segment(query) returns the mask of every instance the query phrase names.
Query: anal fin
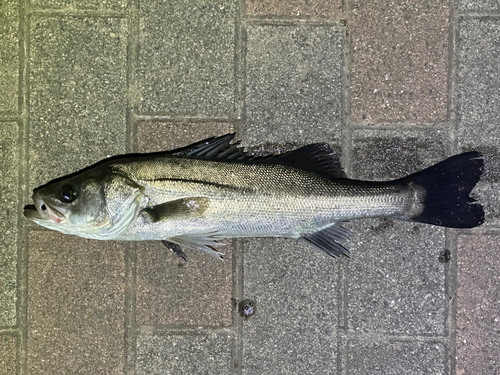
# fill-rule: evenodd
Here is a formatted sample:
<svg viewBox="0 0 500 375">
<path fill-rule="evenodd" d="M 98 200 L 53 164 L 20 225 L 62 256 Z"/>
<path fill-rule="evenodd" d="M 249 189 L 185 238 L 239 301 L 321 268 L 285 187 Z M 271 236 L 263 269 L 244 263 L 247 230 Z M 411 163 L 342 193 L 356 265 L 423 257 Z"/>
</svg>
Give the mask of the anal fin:
<svg viewBox="0 0 500 375">
<path fill-rule="evenodd" d="M 344 256 L 349 257 L 350 253 L 349 250 L 339 243 L 347 240 L 351 234 L 351 232 L 342 226 L 341 223 L 336 223 L 335 225 L 313 233 L 302 234 L 302 238 L 307 242 L 317 249 L 329 256 L 334 257 Z"/>
<path fill-rule="evenodd" d="M 222 260 L 224 259 L 224 253 L 218 252 L 216 249 L 221 246 L 224 246 L 225 244 L 217 241 L 209 234 L 202 234 L 198 235 L 180 236 L 169 238 L 168 241 L 188 248 L 201 251 L 215 258 Z"/>
</svg>

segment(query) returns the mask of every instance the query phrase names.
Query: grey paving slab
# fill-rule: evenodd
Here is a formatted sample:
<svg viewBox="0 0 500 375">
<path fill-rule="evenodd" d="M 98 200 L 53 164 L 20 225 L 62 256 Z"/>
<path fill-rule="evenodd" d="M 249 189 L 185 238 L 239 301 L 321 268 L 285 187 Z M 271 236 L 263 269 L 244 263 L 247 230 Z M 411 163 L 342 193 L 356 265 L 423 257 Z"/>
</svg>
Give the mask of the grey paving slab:
<svg viewBox="0 0 500 375">
<path fill-rule="evenodd" d="M 350 4 L 349 33 L 352 41 L 350 72 L 350 97 L 351 119 L 356 122 L 378 123 L 389 120 L 397 121 L 438 122 L 447 119 L 448 82 L 449 4 L 447 0 L 426 1 L 353 0 Z"/>
<path fill-rule="evenodd" d="M 30 3 L 33 8 L 49 9 L 80 10 L 110 10 L 119 12 L 121 11 L 125 12 L 127 9 L 128 0 L 31 0 Z"/>
<path fill-rule="evenodd" d="M 445 234 L 443 228 L 426 225 L 378 219 L 353 221 L 349 228 L 353 232 L 349 248 L 352 255 L 348 267 L 348 329 L 355 332 L 392 334 L 399 335 L 418 335 L 433 336 L 446 334 L 447 320 L 447 300 L 445 290 L 445 274 L 444 265 L 439 262 L 439 253 L 445 249 Z"/>
<path fill-rule="evenodd" d="M 246 102 L 246 123 L 242 133 L 243 138 L 250 144 L 257 144 L 263 141 L 274 142 L 290 142 L 307 143 L 319 138 L 323 141 L 330 142 L 341 138 L 343 104 L 342 103 L 344 82 L 343 63 L 345 43 L 345 29 L 341 27 L 297 26 L 249 26 L 247 32 L 246 76 L 247 81 Z"/>
<path fill-rule="evenodd" d="M 500 264 L 498 256 L 500 249 L 500 235 L 491 235 L 478 234 L 474 235 L 459 235 L 457 243 L 457 295 L 456 374 L 500 374 L 500 360 L 498 355 L 500 346 Z"/>
<path fill-rule="evenodd" d="M 220 327 L 232 325 L 232 244 L 228 242 L 228 246 L 220 250 L 225 253 L 224 262 L 197 251 L 184 249 L 189 261 L 184 262 L 163 245 L 159 240 L 155 242 L 142 242 L 137 245 L 137 263 L 136 320 L 139 325 L 198 326 L 213 326 Z"/>
<path fill-rule="evenodd" d="M 9 375 L 16 374 L 17 362 L 17 341 L 15 336 L 9 335 L 0 335 L 0 375 Z"/>
<path fill-rule="evenodd" d="M 234 367 L 231 356 L 232 334 L 228 332 L 220 333 L 203 333 L 182 335 L 178 334 L 140 334 L 137 340 L 137 356 L 136 375 L 166 374 L 173 375 L 196 374 L 233 374 Z"/>
<path fill-rule="evenodd" d="M 388 129 L 386 130 L 354 130 L 351 163 L 351 178 L 370 180 L 387 180 L 399 178 L 423 169 L 446 158 L 447 131 L 431 129 L 424 130 L 398 129 Z"/>
<path fill-rule="evenodd" d="M 338 294 L 338 277 L 340 261 L 329 258 L 315 250 L 303 242 L 291 239 L 256 239 L 242 241 L 244 250 L 243 261 L 244 276 L 243 283 L 243 298 L 253 300 L 257 309 L 254 315 L 243 321 L 243 353 L 242 374 L 335 374 L 337 369 L 337 328 L 339 319 Z"/>
<path fill-rule="evenodd" d="M 159 114 L 173 116 L 213 117 L 218 118 L 235 118 L 234 100 L 235 84 L 234 72 L 235 56 L 235 19 L 237 15 L 236 0 L 188 0 L 171 2 L 140 1 L 140 22 L 141 28 L 137 75 L 139 91 L 139 113 L 144 114 Z"/>
<path fill-rule="evenodd" d="M 448 374 L 446 367 L 447 349 L 443 344 L 435 342 L 373 342 L 351 341 L 348 346 L 348 369 L 347 373 L 350 375 L 397 375 L 401 374 L 414 375 L 421 375 L 425 374 L 432 375 Z"/>
<path fill-rule="evenodd" d="M 18 138 L 18 124 L 15 122 L 0 122 L 0 165 L 2 166 L 0 170 L 0 207 L 2 207 L 0 214 L 0 320 L 0 326 L 12 326 L 16 324 L 16 308 L 17 294 L 16 290 L 17 282 L 17 248 L 18 232 L 17 228 L 18 222 L 18 169 L 19 161 Z"/>
<path fill-rule="evenodd" d="M 31 22 L 30 67 L 29 150 L 30 186 L 36 186 L 48 180 L 82 168 L 107 156 L 125 152 L 126 136 L 126 54 L 127 32 L 125 19 L 115 18 L 55 17 L 32 16 Z"/>
<path fill-rule="evenodd" d="M 27 356 L 27 374 L 122 374 L 124 364 L 125 292 L 125 244 L 108 241 L 85 240 L 75 236 L 69 236 L 47 231 L 32 231 L 29 235 Z"/>
<path fill-rule="evenodd" d="M 486 221 L 487 226 L 498 226 L 500 222 L 500 201 L 498 192 L 500 188 L 500 94 L 498 88 L 500 84 L 500 47 L 497 42 L 500 37 L 500 19 L 464 19 L 459 22 L 459 31 L 457 51 L 456 101 L 458 126 L 457 141 L 459 150 L 463 151 L 474 150 L 480 150 L 485 156 L 485 170 L 476 190 L 478 197 L 485 207 Z"/>
<path fill-rule="evenodd" d="M 0 3 L 0 115 L 3 113 L 18 113 L 19 77 L 19 14 L 17 6 L 17 2 L 11 1 Z"/>
</svg>

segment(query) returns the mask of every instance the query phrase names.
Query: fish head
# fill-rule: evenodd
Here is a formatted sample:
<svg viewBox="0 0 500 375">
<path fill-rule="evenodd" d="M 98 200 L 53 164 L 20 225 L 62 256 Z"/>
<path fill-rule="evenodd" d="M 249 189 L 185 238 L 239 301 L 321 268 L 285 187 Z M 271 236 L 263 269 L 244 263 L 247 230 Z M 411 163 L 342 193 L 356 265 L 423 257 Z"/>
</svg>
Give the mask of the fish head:
<svg viewBox="0 0 500 375">
<path fill-rule="evenodd" d="M 54 180 L 33 190 L 32 198 L 33 204 L 24 207 L 24 216 L 29 219 L 44 227 L 64 233 L 77 235 L 85 238 L 112 239 L 130 223 L 138 209 L 138 198 L 140 194 L 140 188 L 121 173 L 108 170 L 90 170 Z"/>
</svg>

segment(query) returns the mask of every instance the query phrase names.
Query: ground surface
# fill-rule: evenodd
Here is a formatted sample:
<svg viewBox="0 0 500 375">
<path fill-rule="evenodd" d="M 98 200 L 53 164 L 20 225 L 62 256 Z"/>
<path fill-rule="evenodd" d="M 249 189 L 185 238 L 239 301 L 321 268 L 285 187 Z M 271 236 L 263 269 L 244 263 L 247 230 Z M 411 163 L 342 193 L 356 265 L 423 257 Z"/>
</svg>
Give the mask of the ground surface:
<svg viewBox="0 0 500 375">
<path fill-rule="evenodd" d="M 118 0 L 10 0 L 0 2 L 0 374 L 496 374 L 500 374 L 500 196 L 500 9 L 497 1 L 271 0 L 188 0 L 166 1 Z M 456 230 L 376 219 L 352 222 L 351 259 L 330 260 L 297 240 L 249 239 L 229 243 L 225 263 L 188 250 L 189 261 L 184 264 L 159 243 L 122 243 L 90 241 L 43 230 L 24 219 L 21 212 L 35 186 L 116 153 L 169 149 L 233 130 L 248 148 L 292 147 L 318 141 L 331 143 L 352 178 L 385 179 L 400 177 L 462 151 L 476 149 L 486 155 L 486 169 L 477 190 L 488 214 L 484 226 L 471 230 Z M 239 315 L 245 299 L 256 312 L 248 320 Z"/>
</svg>

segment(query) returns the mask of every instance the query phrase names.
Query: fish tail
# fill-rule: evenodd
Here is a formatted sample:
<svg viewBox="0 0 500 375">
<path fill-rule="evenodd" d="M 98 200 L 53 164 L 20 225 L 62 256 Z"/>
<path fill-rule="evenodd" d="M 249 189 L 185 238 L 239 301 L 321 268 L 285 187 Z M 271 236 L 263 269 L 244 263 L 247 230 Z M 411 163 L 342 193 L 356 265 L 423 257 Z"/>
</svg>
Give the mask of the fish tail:
<svg viewBox="0 0 500 375">
<path fill-rule="evenodd" d="M 449 158 L 426 169 L 396 181 L 401 183 L 415 186 L 422 191 L 419 212 L 409 218 L 410 221 L 420 222 L 454 228 L 471 228 L 481 225 L 484 221 L 484 214 L 483 207 L 475 202 L 469 195 L 479 180 L 483 167 L 483 156 L 478 152 L 466 152 Z"/>
</svg>

